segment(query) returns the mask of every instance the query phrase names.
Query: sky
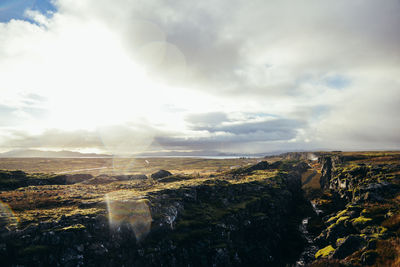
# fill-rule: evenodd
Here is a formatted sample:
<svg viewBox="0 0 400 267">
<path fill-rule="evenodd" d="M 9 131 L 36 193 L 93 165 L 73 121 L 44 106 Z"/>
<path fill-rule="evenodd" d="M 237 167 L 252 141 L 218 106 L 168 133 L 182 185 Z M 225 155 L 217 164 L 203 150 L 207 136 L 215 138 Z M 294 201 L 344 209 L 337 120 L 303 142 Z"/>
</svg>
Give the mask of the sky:
<svg viewBox="0 0 400 267">
<path fill-rule="evenodd" d="M 285 150 L 359 150 L 400 149 L 400 0 L 270 1 L 208 0 L 200 1 L 170 0 L 0 0 L 0 152 L 17 149 L 66 150 L 120 154 L 135 154 L 147 151 L 214 151 L 234 153 L 260 153 Z"/>
</svg>

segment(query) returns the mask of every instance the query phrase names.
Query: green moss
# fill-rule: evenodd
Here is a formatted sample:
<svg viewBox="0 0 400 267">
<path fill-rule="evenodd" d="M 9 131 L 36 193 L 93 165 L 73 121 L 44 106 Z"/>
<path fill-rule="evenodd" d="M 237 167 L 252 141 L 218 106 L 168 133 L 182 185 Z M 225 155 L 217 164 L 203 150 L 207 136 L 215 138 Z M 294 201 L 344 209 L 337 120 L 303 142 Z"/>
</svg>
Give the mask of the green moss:
<svg viewBox="0 0 400 267">
<path fill-rule="evenodd" d="M 371 235 L 368 236 L 371 238 L 377 239 L 381 239 L 383 235 L 379 233 L 375 233 Z"/>
<path fill-rule="evenodd" d="M 348 216 L 343 216 L 339 218 L 336 223 L 340 223 L 340 222 L 348 220 L 350 217 Z"/>
<path fill-rule="evenodd" d="M 59 230 L 64 231 L 72 231 L 86 229 L 86 227 L 84 225 L 80 224 L 76 224 L 74 225 L 68 226 L 61 229 Z"/>
<path fill-rule="evenodd" d="M 364 208 L 361 212 L 362 215 L 363 213 L 363 215 L 367 213 L 367 209 Z"/>
<path fill-rule="evenodd" d="M 337 225 L 338 224 L 334 223 L 330 225 L 327 229 L 329 229 L 329 230 L 333 228 L 333 227 Z"/>
<path fill-rule="evenodd" d="M 335 216 L 332 217 L 327 220 L 327 223 L 335 222 L 337 219 L 337 217 Z"/>
<path fill-rule="evenodd" d="M 346 215 L 347 209 L 344 210 L 340 212 L 335 216 L 332 217 L 328 219 L 327 223 L 330 223 L 336 221 L 342 217 L 342 218 L 347 217 L 346 219 L 350 217 L 346 216 L 343 216 L 345 213 Z"/>
<path fill-rule="evenodd" d="M 338 246 L 342 243 L 344 242 L 345 238 L 338 238 L 336 241 L 336 246 Z"/>
<path fill-rule="evenodd" d="M 317 259 L 321 257 L 327 257 L 332 254 L 335 250 L 331 245 L 325 247 L 324 248 L 319 250 L 315 255 L 316 260 Z"/>
<path fill-rule="evenodd" d="M 340 217 L 344 215 L 345 213 L 346 215 L 347 209 L 346 209 L 342 211 L 337 214 L 337 217 Z"/>
<path fill-rule="evenodd" d="M 380 226 L 378 228 L 379 234 L 383 234 L 387 232 L 388 229 L 386 227 Z"/>
<path fill-rule="evenodd" d="M 370 218 L 365 217 L 361 216 L 352 220 L 353 224 L 365 224 L 373 220 Z"/>
</svg>

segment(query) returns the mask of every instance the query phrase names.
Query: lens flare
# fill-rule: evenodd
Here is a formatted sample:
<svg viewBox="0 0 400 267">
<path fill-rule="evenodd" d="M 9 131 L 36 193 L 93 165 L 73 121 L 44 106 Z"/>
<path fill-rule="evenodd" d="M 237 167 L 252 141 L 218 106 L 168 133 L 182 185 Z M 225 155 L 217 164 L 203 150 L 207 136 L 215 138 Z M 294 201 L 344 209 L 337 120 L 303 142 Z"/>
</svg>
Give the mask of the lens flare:
<svg viewBox="0 0 400 267">
<path fill-rule="evenodd" d="M 135 167 L 137 167 L 136 159 L 135 158 L 131 158 L 125 157 L 126 158 L 116 157 L 114 156 L 112 160 L 112 171 L 114 174 L 115 175 L 122 175 L 131 174 L 135 172 Z"/>
<path fill-rule="evenodd" d="M 152 74 L 152 78 L 154 79 L 158 77 L 162 80 L 167 80 L 170 84 L 177 85 L 185 81 L 187 73 L 187 65 L 186 58 L 182 51 L 175 45 L 171 43 L 165 42 L 151 42 L 141 47 L 138 59 L 140 62 L 144 62 L 146 71 Z"/>
<path fill-rule="evenodd" d="M 147 129 L 145 126 L 141 127 L 141 125 L 133 126 L 110 125 L 110 126 L 99 127 L 97 131 L 106 151 L 116 156 L 132 156 L 145 151 L 149 148 L 152 143 L 154 139 L 154 133 L 151 129 Z"/>
<path fill-rule="evenodd" d="M 114 192 L 106 194 L 105 198 L 107 203 L 107 207 L 110 227 L 113 229 L 117 229 L 124 224 L 128 224 L 133 231 L 138 241 L 142 240 L 150 232 L 152 219 L 147 199 L 125 199 L 121 200 L 120 197 L 127 198 L 126 194 L 120 194 L 120 192 Z"/>
<path fill-rule="evenodd" d="M 19 223 L 19 219 L 15 214 L 9 205 L 0 201 L 0 228 L 6 228 L 9 230 L 14 230 L 18 228 Z"/>
</svg>

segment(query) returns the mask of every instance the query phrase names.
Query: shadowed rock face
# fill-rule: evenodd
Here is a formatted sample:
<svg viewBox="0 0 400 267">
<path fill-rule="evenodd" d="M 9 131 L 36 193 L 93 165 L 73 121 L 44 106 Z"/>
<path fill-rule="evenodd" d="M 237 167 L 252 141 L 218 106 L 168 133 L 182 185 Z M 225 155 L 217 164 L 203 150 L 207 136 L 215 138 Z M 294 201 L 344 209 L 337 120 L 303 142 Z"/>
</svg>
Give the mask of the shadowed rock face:
<svg viewBox="0 0 400 267">
<path fill-rule="evenodd" d="M 319 159 L 322 166 L 321 172 L 321 176 L 320 183 L 322 189 L 325 189 L 329 182 L 331 178 L 332 172 L 332 158 L 330 157 L 324 157 Z"/>
</svg>

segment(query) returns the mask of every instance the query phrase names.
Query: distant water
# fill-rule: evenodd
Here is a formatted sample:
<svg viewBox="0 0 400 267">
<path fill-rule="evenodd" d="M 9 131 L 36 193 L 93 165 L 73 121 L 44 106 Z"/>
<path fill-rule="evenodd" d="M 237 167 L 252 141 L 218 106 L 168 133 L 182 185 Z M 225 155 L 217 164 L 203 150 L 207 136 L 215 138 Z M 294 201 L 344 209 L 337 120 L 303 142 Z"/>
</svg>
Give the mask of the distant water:
<svg viewBox="0 0 400 267">
<path fill-rule="evenodd" d="M 259 156 L 178 156 L 180 155 L 174 156 L 158 156 L 154 155 L 152 156 L 135 156 L 132 158 L 192 158 L 211 159 L 231 159 L 248 158 L 262 158 Z"/>
</svg>

